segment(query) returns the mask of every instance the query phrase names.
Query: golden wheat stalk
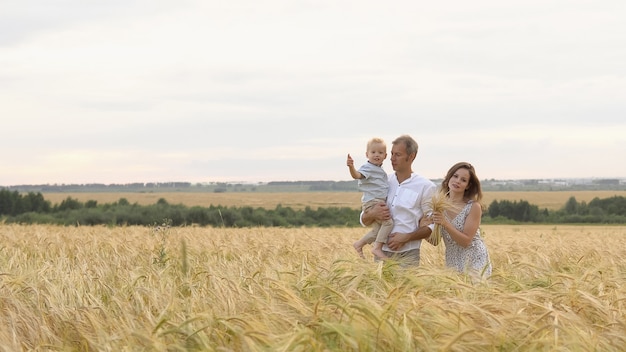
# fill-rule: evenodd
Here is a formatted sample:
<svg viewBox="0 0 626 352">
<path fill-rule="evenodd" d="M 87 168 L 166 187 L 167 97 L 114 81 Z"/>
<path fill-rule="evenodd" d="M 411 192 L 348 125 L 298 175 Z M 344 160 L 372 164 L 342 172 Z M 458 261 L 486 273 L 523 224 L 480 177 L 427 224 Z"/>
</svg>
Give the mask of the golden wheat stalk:
<svg viewBox="0 0 626 352">
<path fill-rule="evenodd" d="M 431 202 L 431 207 L 433 212 L 438 212 L 442 214 L 447 210 L 457 210 L 458 206 L 453 203 L 445 192 L 441 191 L 437 191 L 432 197 Z M 442 228 L 440 224 L 435 224 L 433 230 L 431 234 L 426 240 L 433 245 L 436 246 L 438 245 L 441 239 L 441 232 Z"/>
</svg>

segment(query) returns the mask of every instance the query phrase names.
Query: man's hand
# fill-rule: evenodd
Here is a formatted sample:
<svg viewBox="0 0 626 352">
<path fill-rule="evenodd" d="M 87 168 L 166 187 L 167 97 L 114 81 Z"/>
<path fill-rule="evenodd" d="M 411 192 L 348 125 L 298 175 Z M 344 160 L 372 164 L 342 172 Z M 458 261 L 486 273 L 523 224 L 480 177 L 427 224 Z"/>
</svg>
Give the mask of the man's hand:
<svg viewBox="0 0 626 352">
<path fill-rule="evenodd" d="M 410 241 L 410 236 L 409 234 L 401 233 L 391 233 L 388 240 L 387 244 L 390 249 L 396 251 L 394 250 L 398 250 L 403 246 L 409 241 Z"/>
<path fill-rule="evenodd" d="M 367 226 L 371 225 L 374 221 L 382 222 L 391 219 L 391 213 L 385 202 L 382 202 L 377 204 L 365 212 L 363 213 L 362 220 L 363 224 Z"/>
<path fill-rule="evenodd" d="M 389 208 L 388 208 L 386 203 L 382 202 L 381 202 L 372 207 L 368 213 L 369 213 L 373 216 L 375 220 L 379 221 L 383 221 L 388 220 L 391 218 L 391 214 Z"/>
<path fill-rule="evenodd" d="M 419 223 L 419 227 L 423 227 L 428 226 L 433 223 L 433 220 L 431 216 L 423 216 L 420 221 Z"/>
</svg>

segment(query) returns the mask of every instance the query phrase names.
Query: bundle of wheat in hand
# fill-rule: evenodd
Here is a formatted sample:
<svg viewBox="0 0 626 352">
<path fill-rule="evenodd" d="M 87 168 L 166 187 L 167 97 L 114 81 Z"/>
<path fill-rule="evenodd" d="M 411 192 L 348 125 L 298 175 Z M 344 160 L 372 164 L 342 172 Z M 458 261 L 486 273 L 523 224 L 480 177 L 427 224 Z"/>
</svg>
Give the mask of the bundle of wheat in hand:
<svg viewBox="0 0 626 352">
<path fill-rule="evenodd" d="M 438 212 L 445 215 L 444 211 L 451 210 L 449 211 L 458 210 L 458 206 L 453 203 L 445 192 L 439 191 L 433 195 L 431 200 L 432 212 Z M 431 234 L 427 239 L 428 242 L 435 246 L 438 245 L 441 239 L 441 224 L 435 224 L 433 230 Z"/>
</svg>

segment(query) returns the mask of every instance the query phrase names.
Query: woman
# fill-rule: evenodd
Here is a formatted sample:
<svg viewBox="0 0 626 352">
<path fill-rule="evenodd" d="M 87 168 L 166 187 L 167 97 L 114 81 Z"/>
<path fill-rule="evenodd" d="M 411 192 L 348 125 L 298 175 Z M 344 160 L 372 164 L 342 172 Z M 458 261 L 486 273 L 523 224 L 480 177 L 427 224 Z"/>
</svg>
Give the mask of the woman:
<svg viewBox="0 0 626 352">
<path fill-rule="evenodd" d="M 446 247 L 445 252 L 446 266 L 453 268 L 460 272 L 469 274 L 473 279 L 485 279 L 491 275 L 492 268 L 488 253 L 487 248 L 480 235 L 480 225 L 482 213 L 482 207 L 480 203 L 482 196 L 480 182 L 472 165 L 466 162 L 459 162 L 451 167 L 442 183 L 442 192 L 446 194 L 451 205 L 450 209 L 440 212 L 433 212 L 432 221 L 441 226 L 441 235 Z"/>
</svg>

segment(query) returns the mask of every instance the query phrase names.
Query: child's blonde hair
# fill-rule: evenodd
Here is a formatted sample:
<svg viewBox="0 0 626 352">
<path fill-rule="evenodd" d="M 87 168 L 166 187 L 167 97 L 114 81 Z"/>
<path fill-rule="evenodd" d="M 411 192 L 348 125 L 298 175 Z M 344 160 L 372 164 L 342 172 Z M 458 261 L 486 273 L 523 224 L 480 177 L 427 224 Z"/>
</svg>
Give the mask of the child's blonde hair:
<svg viewBox="0 0 626 352">
<path fill-rule="evenodd" d="M 366 148 L 366 152 L 370 150 L 371 145 L 376 144 L 382 144 L 385 148 L 386 150 L 386 144 L 382 138 L 374 137 L 368 141 Z"/>
</svg>

